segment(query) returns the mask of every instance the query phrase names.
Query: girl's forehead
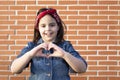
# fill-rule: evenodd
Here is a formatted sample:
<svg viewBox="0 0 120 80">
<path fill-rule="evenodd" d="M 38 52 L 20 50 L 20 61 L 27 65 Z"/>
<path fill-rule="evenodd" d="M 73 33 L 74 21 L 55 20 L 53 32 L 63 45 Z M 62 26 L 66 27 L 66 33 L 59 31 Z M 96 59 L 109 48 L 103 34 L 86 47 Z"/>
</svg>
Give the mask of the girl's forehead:
<svg viewBox="0 0 120 80">
<path fill-rule="evenodd" d="M 38 24 L 47 23 L 53 23 L 54 22 L 55 24 L 56 20 L 54 18 L 49 15 L 46 15 L 40 19 L 40 23 Z"/>
</svg>

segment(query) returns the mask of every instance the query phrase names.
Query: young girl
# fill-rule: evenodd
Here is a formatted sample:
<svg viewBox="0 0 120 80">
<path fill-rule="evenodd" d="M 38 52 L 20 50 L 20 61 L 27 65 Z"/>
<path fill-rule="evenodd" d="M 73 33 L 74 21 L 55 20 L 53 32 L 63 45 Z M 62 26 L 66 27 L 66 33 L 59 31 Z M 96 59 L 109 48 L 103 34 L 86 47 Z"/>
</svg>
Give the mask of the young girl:
<svg viewBox="0 0 120 80">
<path fill-rule="evenodd" d="M 69 72 L 73 71 L 76 72 L 81 72 L 79 73 L 85 72 L 87 68 L 87 64 L 85 60 L 81 57 L 77 51 L 75 51 L 72 45 L 69 41 L 64 40 L 63 35 L 64 37 L 64 26 L 60 18 L 55 9 L 49 8 L 43 8 L 39 10 L 37 14 L 36 21 L 34 29 L 34 37 L 33 41 L 28 43 L 28 46 L 24 48 L 14 61 L 12 62 L 11 67 L 11 71 L 13 74 L 17 74 L 22 72 L 24 68 L 28 67 L 31 62 L 31 68 L 30 66 L 31 71 L 31 75 L 29 79 L 30 80 L 70 80 Z"/>
</svg>

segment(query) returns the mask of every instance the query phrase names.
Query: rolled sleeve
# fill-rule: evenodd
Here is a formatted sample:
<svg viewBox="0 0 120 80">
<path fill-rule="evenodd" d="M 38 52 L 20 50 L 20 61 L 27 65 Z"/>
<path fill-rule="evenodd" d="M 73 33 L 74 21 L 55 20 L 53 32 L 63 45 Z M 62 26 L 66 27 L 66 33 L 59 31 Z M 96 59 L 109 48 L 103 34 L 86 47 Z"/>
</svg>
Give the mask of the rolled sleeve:
<svg viewBox="0 0 120 80">
<path fill-rule="evenodd" d="M 85 58 L 81 57 L 79 53 L 75 50 L 70 42 L 66 42 L 66 51 L 68 52 L 75 57 L 83 61 L 86 65 L 87 68 L 87 62 L 83 59 Z M 72 71 L 70 67 L 70 72 L 73 72 L 73 69 Z"/>
<path fill-rule="evenodd" d="M 22 56 L 29 51 L 34 48 L 35 44 L 32 42 L 28 42 L 28 45 L 22 49 L 20 53 L 17 57 L 18 58 Z M 28 67 L 30 62 L 25 66 L 25 68 Z"/>
</svg>

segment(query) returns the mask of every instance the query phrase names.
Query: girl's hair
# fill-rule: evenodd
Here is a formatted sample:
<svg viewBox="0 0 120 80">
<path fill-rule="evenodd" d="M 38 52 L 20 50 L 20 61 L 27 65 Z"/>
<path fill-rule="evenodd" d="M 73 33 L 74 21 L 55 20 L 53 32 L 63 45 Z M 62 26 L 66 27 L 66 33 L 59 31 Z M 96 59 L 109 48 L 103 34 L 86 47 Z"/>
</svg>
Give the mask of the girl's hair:
<svg viewBox="0 0 120 80">
<path fill-rule="evenodd" d="M 57 24 L 59 28 L 56 38 L 55 43 L 58 43 L 63 41 L 64 40 L 64 36 L 65 32 L 64 29 L 66 29 L 66 26 L 63 21 L 59 18 L 60 20 L 60 22 L 55 21 L 57 22 Z M 41 37 L 39 30 L 35 28 L 36 26 L 36 25 L 35 23 L 34 29 L 34 33 L 33 42 L 35 43 L 39 42 L 38 41 Z M 43 8 L 39 9 L 39 11 L 37 12 L 37 16 L 42 12 L 48 10 L 53 9 L 51 8 Z M 53 16 L 49 14 L 50 16 L 54 18 L 56 20 L 55 17 L 53 17 Z M 38 25 L 37 25 L 38 27 L 40 26 Z"/>
</svg>

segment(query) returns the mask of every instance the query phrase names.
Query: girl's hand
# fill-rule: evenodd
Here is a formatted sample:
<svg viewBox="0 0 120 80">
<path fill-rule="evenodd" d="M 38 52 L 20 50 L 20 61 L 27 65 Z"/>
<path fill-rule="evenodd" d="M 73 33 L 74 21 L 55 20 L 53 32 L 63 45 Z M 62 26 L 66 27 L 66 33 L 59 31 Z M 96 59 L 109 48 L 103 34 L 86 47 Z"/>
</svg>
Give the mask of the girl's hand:
<svg viewBox="0 0 120 80">
<path fill-rule="evenodd" d="M 45 57 L 47 57 L 47 55 L 42 53 L 42 50 L 45 49 L 47 50 L 48 48 L 48 43 L 43 43 L 34 48 L 34 52 L 33 52 L 32 56 Z"/>
<path fill-rule="evenodd" d="M 65 53 L 65 51 L 61 48 L 57 46 L 57 45 L 53 43 L 49 43 L 48 51 L 49 50 L 52 48 L 53 50 L 53 54 L 50 54 L 49 57 L 59 57 L 63 58 L 63 57 Z"/>
</svg>

